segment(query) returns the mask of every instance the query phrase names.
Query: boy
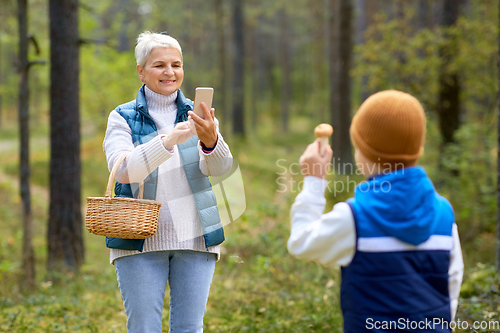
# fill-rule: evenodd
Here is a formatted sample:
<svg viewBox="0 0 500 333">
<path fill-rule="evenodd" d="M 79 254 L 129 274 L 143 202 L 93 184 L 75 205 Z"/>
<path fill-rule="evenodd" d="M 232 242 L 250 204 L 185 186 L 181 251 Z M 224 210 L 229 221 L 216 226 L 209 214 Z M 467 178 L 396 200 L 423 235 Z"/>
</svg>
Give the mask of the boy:
<svg viewBox="0 0 500 333">
<path fill-rule="evenodd" d="M 354 198 L 335 205 L 332 211 L 322 215 L 325 205 L 324 190 L 327 184 L 324 177 L 332 156 L 332 148 L 328 147 L 324 156 L 320 156 L 318 140 L 309 146 L 299 160 L 305 180 L 303 190 L 297 197 L 291 211 L 291 233 L 288 243 L 289 252 L 298 257 L 319 262 L 324 265 L 340 265 L 342 274 L 341 299 L 345 333 L 376 332 L 451 332 L 452 321 L 456 312 L 463 273 L 463 263 L 460 243 L 451 204 L 436 192 L 424 169 L 415 165 L 422 152 L 425 135 L 425 116 L 423 108 L 412 95 L 392 90 L 375 93 L 363 103 L 354 117 L 350 129 L 351 139 L 356 148 L 355 155 L 357 166 L 368 180 L 357 186 Z"/>
</svg>

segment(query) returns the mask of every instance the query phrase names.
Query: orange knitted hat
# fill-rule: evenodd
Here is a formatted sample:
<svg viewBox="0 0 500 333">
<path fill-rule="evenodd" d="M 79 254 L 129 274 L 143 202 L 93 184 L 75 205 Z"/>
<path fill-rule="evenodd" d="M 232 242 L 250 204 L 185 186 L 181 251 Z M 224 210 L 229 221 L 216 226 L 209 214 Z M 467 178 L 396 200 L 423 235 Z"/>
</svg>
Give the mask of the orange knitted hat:
<svg viewBox="0 0 500 333">
<path fill-rule="evenodd" d="M 350 129 L 351 139 L 359 150 L 371 161 L 384 164 L 388 163 L 398 168 L 402 165 L 407 166 L 415 165 L 418 158 L 422 155 L 426 129 L 426 120 L 423 108 L 416 98 L 406 93 L 394 90 L 389 90 L 376 93 L 371 96 L 362 104 L 353 118 Z"/>
</svg>

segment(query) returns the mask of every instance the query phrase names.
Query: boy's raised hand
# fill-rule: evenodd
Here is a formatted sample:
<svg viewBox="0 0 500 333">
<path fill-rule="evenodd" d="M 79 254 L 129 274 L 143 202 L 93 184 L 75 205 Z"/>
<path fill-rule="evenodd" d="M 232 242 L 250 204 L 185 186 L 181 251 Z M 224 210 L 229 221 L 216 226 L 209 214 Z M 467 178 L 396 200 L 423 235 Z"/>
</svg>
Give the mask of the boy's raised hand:
<svg viewBox="0 0 500 333">
<path fill-rule="evenodd" d="M 320 140 L 318 139 L 308 146 L 300 158 L 299 162 L 301 169 L 302 174 L 304 177 L 309 176 L 314 176 L 320 178 L 324 178 L 326 174 L 332 158 L 333 152 L 330 146 L 331 145 L 327 145 L 323 156 L 321 156 L 320 151 Z"/>
</svg>

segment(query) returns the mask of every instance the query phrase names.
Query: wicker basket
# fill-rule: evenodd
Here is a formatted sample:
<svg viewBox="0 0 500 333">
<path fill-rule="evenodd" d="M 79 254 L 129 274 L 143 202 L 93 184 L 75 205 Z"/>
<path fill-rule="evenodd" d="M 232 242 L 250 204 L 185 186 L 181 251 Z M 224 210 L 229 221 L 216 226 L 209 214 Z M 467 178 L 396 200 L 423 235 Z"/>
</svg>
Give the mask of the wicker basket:
<svg viewBox="0 0 500 333">
<path fill-rule="evenodd" d="M 143 199 L 144 183 L 140 184 L 138 199 L 112 197 L 112 189 L 116 173 L 119 166 L 128 154 L 124 154 L 116 162 L 109 177 L 106 193 L 104 197 L 87 197 L 86 227 L 89 232 L 97 235 L 128 239 L 144 239 L 152 236 L 156 233 L 159 213 L 161 205 L 158 201 Z"/>
</svg>

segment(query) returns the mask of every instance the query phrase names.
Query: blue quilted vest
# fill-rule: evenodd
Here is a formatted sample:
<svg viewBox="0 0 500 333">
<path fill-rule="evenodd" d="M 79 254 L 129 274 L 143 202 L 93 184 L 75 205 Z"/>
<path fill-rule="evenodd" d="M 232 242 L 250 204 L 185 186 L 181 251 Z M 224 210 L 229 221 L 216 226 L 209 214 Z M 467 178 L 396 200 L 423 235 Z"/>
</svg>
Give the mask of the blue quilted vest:
<svg viewBox="0 0 500 333">
<path fill-rule="evenodd" d="M 378 332 L 452 332 L 444 322 L 451 322 L 450 301 L 448 287 L 448 271 L 450 260 L 450 254 L 453 244 L 452 229 L 454 222 L 453 210 L 448 201 L 437 193 L 423 168 L 412 167 L 389 174 L 378 176 L 358 186 L 355 193 L 355 198 L 347 200 L 354 214 L 357 238 L 356 251 L 352 262 L 346 267 L 342 267 L 341 306 L 343 312 L 345 333 Z"/>
<path fill-rule="evenodd" d="M 194 136 L 184 143 L 177 146 L 188 182 L 191 189 L 202 226 L 206 248 L 220 244 L 225 240 L 222 225 L 220 219 L 215 195 L 208 177 L 201 173 L 199 166 L 198 137 Z M 135 146 L 148 142 L 157 135 L 157 126 L 149 115 L 143 85 L 139 90 L 135 100 L 121 105 L 115 109 L 127 122 L 132 132 L 132 139 Z M 145 240 L 140 238 L 135 240 L 106 237 L 106 244 L 108 248 L 127 250 L 137 250 L 142 252 Z M 175 124 L 188 120 L 188 111 L 192 110 L 193 102 L 185 97 L 179 89 L 176 104 L 178 109 Z M 158 169 L 156 169 L 144 180 L 144 199 L 156 200 L 158 174 Z M 116 181 L 115 192 L 116 197 L 138 197 L 138 184 L 122 184 Z"/>
</svg>

